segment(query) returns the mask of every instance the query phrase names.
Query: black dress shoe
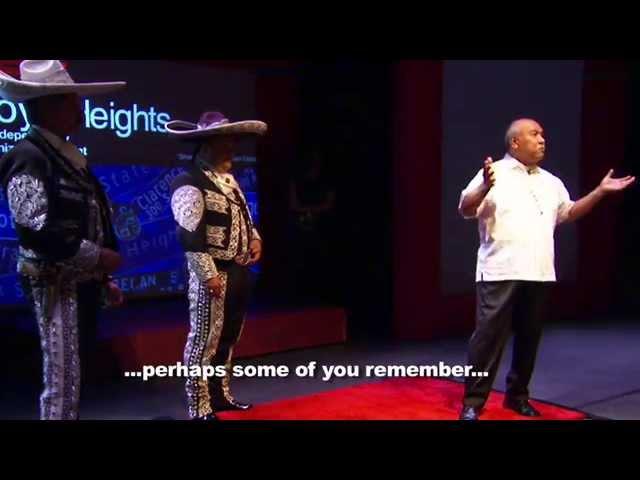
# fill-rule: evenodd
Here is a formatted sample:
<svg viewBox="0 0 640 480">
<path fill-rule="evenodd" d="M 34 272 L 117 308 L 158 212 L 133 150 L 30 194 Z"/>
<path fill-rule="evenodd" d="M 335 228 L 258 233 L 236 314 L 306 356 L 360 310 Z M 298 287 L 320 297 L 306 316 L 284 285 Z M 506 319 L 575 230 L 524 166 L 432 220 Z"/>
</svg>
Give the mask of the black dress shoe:
<svg viewBox="0 0 640 480">
<path fill-rule="evenodd" d="M 479 416 L 479 410 L 481 409 L 471 406 L 465 406 L 462 410 L 459 419 L 462 420 L 468 420 L 472 421 L 474 420 L 478 420 Z"/>
<path fill-rule="evenodd" d="M 508 409 L 512 410 L 519 414 L 523 416 L 530 417 L 536 417 L 541 416 L 540 412 L 535 409 L 529 402 L 528 400 L 514 400 L 507 398 L 505 398 L 503 406 Z"/>
<path fill-rule="evenodd" d="M 211 413 L 198 417 L 193 418 L 193 420 L 198 421 L 217 421 L 220 419 L 214 414 L 216 413 Z"/>
<path fill-rule="evenodd" d="M 217 411 L 245 411 L 251 409 L 253 404 L 240 402 L 234 399 L 230 400 L 226 400 L 215 404 L 214 409 Z"/>
</svg>

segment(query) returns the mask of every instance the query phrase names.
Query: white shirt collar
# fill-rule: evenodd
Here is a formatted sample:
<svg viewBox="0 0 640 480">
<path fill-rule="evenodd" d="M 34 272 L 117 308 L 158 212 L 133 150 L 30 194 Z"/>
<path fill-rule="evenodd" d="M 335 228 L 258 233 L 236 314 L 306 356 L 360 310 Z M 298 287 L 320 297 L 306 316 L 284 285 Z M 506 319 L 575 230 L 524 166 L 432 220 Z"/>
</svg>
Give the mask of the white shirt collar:
<svg viewBox="0 0 640 480">
<path fill-rule="evenodd" d="M 540 172 L 540 168 L 536 165 L 532 167 L 528 167 L 508 153 L 506 153 L 503 159 L 511 168 L 515 168 L 519 169 L 524 172 L 534 174 Z"/>
</svg>

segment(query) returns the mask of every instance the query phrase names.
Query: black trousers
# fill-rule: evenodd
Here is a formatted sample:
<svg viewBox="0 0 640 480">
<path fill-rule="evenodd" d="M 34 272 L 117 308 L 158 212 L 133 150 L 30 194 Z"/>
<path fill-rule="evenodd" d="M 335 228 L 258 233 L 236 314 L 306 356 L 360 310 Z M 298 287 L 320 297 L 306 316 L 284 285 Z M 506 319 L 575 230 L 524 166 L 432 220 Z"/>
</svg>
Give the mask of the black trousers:
<svg viewBox="0 0 640 480">
<path fill-rule="evenodd" d="M 515 400 L 525 400 L 529 398 L 528 387 L 534 368 L 552 283 L 548 282 L 504 281 L 477 282 L 476 328 L 469 342 L 468 355 L 468 364 L 474 367 L 474 371 L 488 372 L 488 376 L 466 377 L 463 405 L 481 408 L 485 404 L 495 379 L 505 345 L 511 333 L 514 334 L 511 368 L 507 376 L 507 396 Z"/>
<path fill-rule="evenodd" d="M 216 377 L 211 378 L 208 386 L 212 404 L 214 408 L 227 400 L 231 400 L 233 397 L 230 391 L 230 384 L 233 355 L 233 349 L 239 340 L 243 329 L 252 289 L 250 269 L 233 263 L 220 269 L 227 273 L 227 289 L 224 302 L 225 316 L 218 346 L 211 363 L 213 366 L 225 365 L 228 373 L 224 378 Z"/>
<path fill-rule="evenodd" d="M 216 262 L 223 285 L 223 291 L 221 297 L 212 297 L 205 284 L 199 281 L 193 271 L 189 272 L 190 329 L 184 352 L 184 364 L 190 366 L 225 366 L 227 374 L 223 377 L 214 377 L 206 379 L 191 377 L 186 381 L 186 391 L 189 414 L 191 418 L 203 416 L 216 410 L 217 406 L 233 399 L 230 389 L 233 349 L 241 335 L 252 289 L 250 272 L 248 268 L 231 262 Z"/>
<path fill-rule="evenodd" d="M 98 360 L 99 343 L 98 336 L 98 325 L 102 303 L 102 294 L 103 286 L 95 280 L 78 284 L 78 308 L 79 352 L 82 366 L 81 373 L 82 386 L 94 383 L 99 383 L 103 376 L 103 373 L 99 371 Z"/>
</svg>

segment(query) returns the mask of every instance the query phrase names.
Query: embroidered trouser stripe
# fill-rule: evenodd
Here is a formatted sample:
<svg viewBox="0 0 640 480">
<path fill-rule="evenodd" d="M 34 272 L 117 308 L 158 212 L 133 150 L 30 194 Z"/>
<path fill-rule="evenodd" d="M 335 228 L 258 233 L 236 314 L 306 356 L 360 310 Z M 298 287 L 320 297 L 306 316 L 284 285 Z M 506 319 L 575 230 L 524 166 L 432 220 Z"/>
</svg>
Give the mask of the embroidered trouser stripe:
<svg viewBox="0 0 640 480">
<path fill-rule="evenodd" d="M 205 283 L 199 281 L 194 272 L 190 270 L 189 275 L 190 330 L 185 348 L 184 357 L 185 364 L 189 367 L 196 365 L 203 367 L 211 364 L 211 360 L 216 353 L 222 329 L 224 316 L 224 308 L 227 286 L 226 273 L 222 272 L 219 273 L 222 283 L 222 293 L 220 297 L 212 297 L 209 292 Z M 204 378 L 189 377 L 186 383 L 186 389 L 189 413 L 191 418 L 202 416 L 212 412 L 208 384 L 208 380 Z"/>
<path fill-rule="evenodd" d="M 40 418 L 44 420 L 73 420 L 78 418 L 80 391 L 80 365 L 78 345 L 78 328 L 76 283 L 72 282 L 62 282 L 57 287 L 40 283 L 30 279 L 26 284 L 30 287 L 28 292 L 37 320 L 43 358 L 43 391 L 40 398 Z"/>
</svg>

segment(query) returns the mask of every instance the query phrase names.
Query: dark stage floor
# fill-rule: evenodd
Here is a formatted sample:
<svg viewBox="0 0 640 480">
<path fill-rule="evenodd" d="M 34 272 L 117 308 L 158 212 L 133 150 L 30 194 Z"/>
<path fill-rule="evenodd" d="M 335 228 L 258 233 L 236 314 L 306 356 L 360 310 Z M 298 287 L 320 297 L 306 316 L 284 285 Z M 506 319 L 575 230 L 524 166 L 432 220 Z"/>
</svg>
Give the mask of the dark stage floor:
<svg viewBox="0 0 640 480">
<path fill-rule="evenodd" d="M 640 356 L 637 349 L 640 344 L 640 323 L 628 320 L 623 322 L 557 326 L 547 327 L 540 349 L 538 364 L 531 386 L 532 397 L 581 410 L 591 415 L 613 419 L 640 419 Z M 259 364 L 288 365 L 291 369 L 314 360 L 320 365 L 413 365 L 436 364 L 441 361 L 448 365 L 465 364 L 466 339 L 450 339 L 440 341 L 387 344 L 342 345 L 274 354 L 258 358 L 240 360 L 239 364 Z M 83 397 L 81 414 L 83 419 L 151 419 L 161 417 L 186 418 L 182 379 L 157 379 L 145 382 L 137 378 L 122 378 L 121 380 L 90 386 Z M 235 379 L 233 384 L 236 397 L 256 404 L 319 392 L 359 383 L 377 381 L 370 378 L 347 378 L 324 383 L 320 378 L 306 379 L 291 376 L 285 379 Z M 39 385 L 15 380 L 2 386 L 3 394 L 0 400 L 0 419 L 35 419 L 38 415 L 37 397 L 39 393 Z M 510 345 L 503 358 L 496 388 L 502 390 L 510 356 Z"/>
</svg>

